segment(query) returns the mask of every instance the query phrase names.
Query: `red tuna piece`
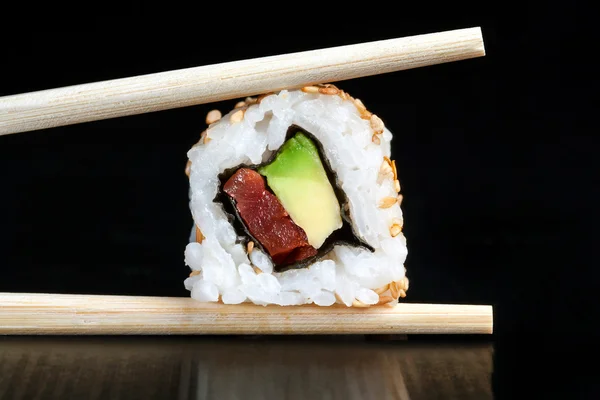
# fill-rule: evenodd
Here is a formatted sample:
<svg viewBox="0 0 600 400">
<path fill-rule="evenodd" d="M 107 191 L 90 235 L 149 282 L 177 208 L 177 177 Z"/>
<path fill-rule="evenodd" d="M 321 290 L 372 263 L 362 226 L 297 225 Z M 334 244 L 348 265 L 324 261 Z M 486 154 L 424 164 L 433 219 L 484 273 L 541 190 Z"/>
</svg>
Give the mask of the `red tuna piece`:
<svg viewBox="0 0 600 400">
<path fill-rule="evenodd" d="M 249 231 L 262 245 L 277 265 L 290 264 L 318 254 L 317 250 L 308 243 L 307 235 L 303 229 L 294 223 L 275 195 L 266 190 L 264 178 L 256 171 L 246 168 L 240 168 L 228 179 L 223 188 L 224 192 L 235 200 L 237 210 Z"/>
</svg>

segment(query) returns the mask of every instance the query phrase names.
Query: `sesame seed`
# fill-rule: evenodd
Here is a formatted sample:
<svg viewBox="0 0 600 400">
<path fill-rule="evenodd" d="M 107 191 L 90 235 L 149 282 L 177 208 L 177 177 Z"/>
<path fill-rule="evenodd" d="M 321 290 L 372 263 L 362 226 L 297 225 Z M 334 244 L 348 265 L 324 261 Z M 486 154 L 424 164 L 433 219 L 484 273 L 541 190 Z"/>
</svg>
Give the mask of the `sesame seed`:
<svg viewBox="0 0 600 400">
<path fill-rule="evenodd" d="M 305 93 L 317 93 L 319 92 L 319 88 L 315 86 L 306 86 L 302 88 L 301 91 Z"/>
<path fill-rule="evenodd" d="M 252 97 L 247 97 L 245 100 L 245 101 L 247 105 L 251 105 L 257 102 L 257 99 Z"/>
<path fill-rule="evenodd" d="M 401 205 L 403 200 L 403 196 L 402 194 L 398 194 L 397 198 L 398 200 L 398 204 Z"/>
<path fill-rule="evenodd" d="M 378 207 L 381 208 L 389 208 L 393 206 L 397 201 L 397 197 L 384 197 L 379 203 Z"/>
<path fill-rule="evenodd" d="M 392 298 L 396 299 L 399 297 L 398 288 L 396 282 L 391 282 L 390 285 L 390 293 Z"/>
<path fill-rule="evenodd" d="M 389 288 L 389 284 L 387 284 L 383 286 L 374 290 L 378 295 L 380 295 L 387 291 Z"/>
<path fill-rule="evenodd" d="M 366 120 L 370 120 L 372 116 L 372 113 L 368 111 L 364 111 L 366 112 L 361 113 L 361 118 Z"/>
<path fill-rule="evenodd" d="M 339 93 L 340 98 L 345 101 L 349 99 L 348 94 L 342 90 Z"/>
<path fill-rule="evenodd" d="M 399 291 L 401 289 L 403 290 L 405 289 L 404 284 L 404 280 L 402 279 L 397 281 L 396 280 L 396 285 Z"/>
<path fill-rule="evenodd" d="M 393 173 L 391 166 L 384 160 L 381 165 L 379 171 L 378 177 L 377 179 L 377 183 L 380 184 L 384 181 L 382 180 L 387 177 L 392 175 Z"/>
<path fill-rule="evenodd" d="M 255 242 L 251 241 L 249 243 L 248 241 L 247 248 L 247 253 L 250 254 L 252 253 L 254 247 L 254 243 Z"/>
<path fill-rule="evenodd" d="M 234 106 L 235 109 L 245 107 L 246 105 L 245 101 L 238 101 L 240 102 L 236 103 L 235 108 Z"/>
<path fill-rule="evenodd" d="M 385 160 L 384 160 L 381 165 L 380 168 L 380 174 L 385 175 L 389 175 L 393 174 L 393 172 L 392 168 L 389 163 Z"/>
<path fill-rule="evenodd" d="M 206 119 L 205 122 L 209 125 L 221 119 L 222 115 L 220 111 L 216 109 L 214 109 L 207 113 Z"/>
<path fill-rule="evenodd" d="M 377 305 L 381 305 L 389 303 L 395 300 L 392 296 L 387 295 L 385 296 L 380 296 L 379 300 L 377 304 Z"/>
<path fill-rule="evenodd" d="M 233 123 L 238 123 L 242 121 L 244 116 L 244 110 L 242 109 L 233 113 L 230 117 L 230 122 Z"/>
<path fill-rule="evenodd" d="M 404 284 L 404 289 L 405 291 L 409 289 L 409 281 L 407 277 L 406 276 L 403 278 Z"/>
<path fill-rule="evenodd" d="M 195 270 L 193 271 L 189 274 L 189 277 L 192 277 L 200 274 L 201 272 L 202 271 Z"/>
<path fill-rule="evenodd" d="M 406 294 L 405 290 L 400 289 L 398 292 L 400 297 L 403 298 L 407 297 L 406 296 Z"/>
<path fill-rule="evenodd" d="M 202 233 L 199 227 L 196 224 L 196 231 L 195 229 L 196 237 L 196 242 L 201 243 L 204 239 L 205 238 Z"/>
<path fill-rule="evenodd" d="M 339 93 L 339 89 L 331 86 L 329 87 L 322 87 L 318 89 L 318 92 L 325 95 L 336 95 Z"/>
<path fill-rule="evenodd" d="M 397 170 L 395 160 L 392 160 L 391 162 L 391 166 L 393 171 L 394 179 L 397 179 Z"/>
<path fill-rule="evenodd" d="M 400 183 L 398 179 L 395 179 L 394 182 L 394 187 L 396 192 L 399 193 L 401 190 Z"/>
<path fill-rule="evenodd" d="M 189 159 L 186 164 L 185 171 L 185 173 L 188 178 L 190 177 L 191 169 L 191 162 Z"/>
<path fill-rule="evenodd" d="M 363 103 L 360 99 L 357 98 L 353 100 L 356 107 L 360 114 L 362 114 L 366 112 L 367 110 Z"/>
<path fill-rule="evenodd" d="M 402 228 L 399 224 L 393 224 L 390 228 L 390 233 L 392 237 L 396 237 L 401 232 Z"/>
<path fill-rule="evenodd" d="M 253 270 L 254 270 L 256 274 L 260 274 L 264 272 L 259 268 L 255 266 L 253 266 Z"/>
<path fill-rule="evenodd" d="M 376 144 L 376 145 L 380 145 L 381 141 L 378 135 L 376 134 L 375 133 L 372 137 L 372 142 Z"/>
<path fill-rule="evenodd" d="M 370 118 L 370 124 L 373 130 L 376 134 L 380 134 L 383 133 L 384 127 L 383 121 L 376 115 L 372 114 Z"/>
</svg>

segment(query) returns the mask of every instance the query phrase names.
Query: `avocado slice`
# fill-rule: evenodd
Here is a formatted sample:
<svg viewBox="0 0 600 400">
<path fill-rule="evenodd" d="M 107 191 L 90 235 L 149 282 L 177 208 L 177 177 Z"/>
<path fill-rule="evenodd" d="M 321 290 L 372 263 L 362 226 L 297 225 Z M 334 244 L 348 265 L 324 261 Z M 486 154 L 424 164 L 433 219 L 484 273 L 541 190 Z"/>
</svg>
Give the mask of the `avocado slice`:
<svg viewBox="0 0 600 400">
<path fill-rule="evenodd" d="M 343 223 L 341 215 L 340 205 L 325 170 L 317 148 L 313 141 L 301 132 L 297 132 L 294 136 L 284 143 L 273 161 L 269 164 L 258 169 L 259 173 L 266 177 L 269 186 L 281 203 L 294 222 L 305 231 L 310 245 L 318 249 L 334 231 L 341 228 Z"/>
</svg>

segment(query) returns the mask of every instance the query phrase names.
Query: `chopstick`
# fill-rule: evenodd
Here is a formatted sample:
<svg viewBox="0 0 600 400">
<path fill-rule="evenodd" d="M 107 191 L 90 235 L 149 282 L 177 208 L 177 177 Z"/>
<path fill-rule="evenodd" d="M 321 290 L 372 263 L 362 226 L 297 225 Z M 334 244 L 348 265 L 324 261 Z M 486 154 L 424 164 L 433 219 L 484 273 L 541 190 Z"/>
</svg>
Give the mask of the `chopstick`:
<svg viewBox="0 0 600 400">
<path fill-rule="evenodd" d="M 283 89 L 345 80 L 478 57 L 485 55 L 481 29 L 476 27 L 428 34 L 265 57 L 150 74 L 0 97 L 0 135 L 29 131 L 164 110 L 255 95 Z"/>
<path fill-rule="evenodd" d="M 45 335 L 99 335 L 218 334 L 222 335 L 235 334 L 491 334 L 493 329 L 493 311 L 490 305 L 467 305 L 402 303 L 392 306 L 378 306 L 367 308 L 348 308 L 344 306 L 320 307 L 312 305 L 283 307 L 279 306 L 259 306 L 250 304 L 228 305 L 217 303 L 201 303 L 190 298 L 93 295 L 0 293 L 0 335 Z"/>
</svg>

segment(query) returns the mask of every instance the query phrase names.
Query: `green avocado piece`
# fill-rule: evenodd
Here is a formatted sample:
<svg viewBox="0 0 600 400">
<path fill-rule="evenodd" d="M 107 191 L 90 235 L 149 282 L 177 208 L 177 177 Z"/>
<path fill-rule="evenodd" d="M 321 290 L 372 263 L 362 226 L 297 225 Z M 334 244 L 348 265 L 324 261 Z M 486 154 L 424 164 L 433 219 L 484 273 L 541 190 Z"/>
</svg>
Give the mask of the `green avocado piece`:
<svg viewBox="0 0 600 400">
<path fill-rule="evenodd" d="M 335 193 L 326 173 L 317 148 L 313 141 L 300 131 L 283 144 L 275 159 L 269 164 L 258 169 L 258 173 L 266 177 L 269 186 L 281 203 L 294 222 L 306 232 L 309 244 L 318 249 L 322 245 L 332 232 L 342 227 L 341 209 Z"/>
</svg>

